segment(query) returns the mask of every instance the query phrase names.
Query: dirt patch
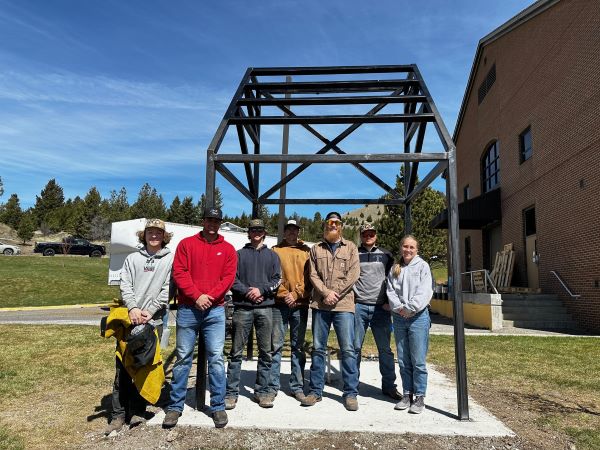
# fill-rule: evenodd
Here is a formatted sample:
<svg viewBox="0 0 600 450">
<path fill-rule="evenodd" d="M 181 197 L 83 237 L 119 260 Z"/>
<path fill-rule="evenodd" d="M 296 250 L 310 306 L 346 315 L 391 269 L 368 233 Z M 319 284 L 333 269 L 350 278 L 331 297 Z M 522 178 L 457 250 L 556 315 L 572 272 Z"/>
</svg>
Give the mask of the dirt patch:
<svg viewBox="0 0 600 450">
<path fill-rule="evenodd" d="M 427 450 L 450 449 L 478 450 L 489 449 L 555 449 L 574 450 L 575 446 L 564 433 L 554 430 L 551 425 L 539 420 L 551 409 L 559 415 L 565 406 L 552 400 L 531 398 L 503 390 L 501 386 L 473 385 L 469 394 L 479 403 L 484 406 L 516 433 L 515 437 L 478 437 L 402 434 L 390 433 L 338 432 L 294 430 L 239 429 L 230 426 L 220 430 L 207 428 L 179 427 L 169 430 L 156 426 L 142 426 L 131 429 L 125 427 L 120 433 L 107 437 L 103 433 L 105 423 L 101 420 L 96 421 L 99 430 L 86 435 L 80 447 L 86 449 L 107 449 L 117 447 L 123 449 L 151 448 L 158 449 L 194 449 L 198 448 L 225 449 L 239 448 L 248 449 L 286 449 L 291 448 L 300 450 L 321 449 L 404 449 Z M 390 423 L 390 429 L 402 430 L 402 422 Z M 149 407 L 149 413 L 158 412 L 159 408 Z"/>
<path fill-rule="evenodd" d="M 350 432 L 342 433 L 322 431 L 316 432 L 303 430 L 296 431 L 267 430 L 226 428 L 221 430 L 189 427 L 177 427 L 171 430 L 165 430 L 158 427 L 143 426 L 129 430 L 122 431 L 116 436 L 105 437 L 98 434 L 86 435 L 86 441 L 81 448 L 86 449 L 100 449 L 119 448 L 125 450 L 144 448 L 165 449 L 194 449 L 198 448 L 225 449 L 293 449 L 302 450 L 325 449 L 412 449 L 427 450 L 450 449 L 480 450 L 485 449 L 520 449 L 527 448 L 519 438 L 479 438 L 363 433 Z"/>
</svg>

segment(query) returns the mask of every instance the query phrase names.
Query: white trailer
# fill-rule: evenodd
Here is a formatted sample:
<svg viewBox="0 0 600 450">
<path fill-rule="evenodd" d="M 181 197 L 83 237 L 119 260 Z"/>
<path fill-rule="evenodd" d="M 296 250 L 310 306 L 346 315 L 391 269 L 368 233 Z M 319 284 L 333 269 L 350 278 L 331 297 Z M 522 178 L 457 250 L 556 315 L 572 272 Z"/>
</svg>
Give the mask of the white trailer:
<svg viewBox="0 0 600 450">
<path fill-rule="evenodd" d="M 110 254 L 108 281 L 109 285 L 120 285 L 120 273 L 127 255 L 141 248 L 136 232 L 142 230 L 146 222 L 146 218 L 140 218 L 126 221 L 114 222 L 111 229 Z M 173 233 L 173 237 L 167 246 L 174 252 L 180 241 L 186 237 L 194 235 L 201 231 L 203 227 L 167 222 L 166 223 L 166 230 Z M 233 245 L 236 250 L 241 249 L 245 244 L 249 242 L 247 232 L 245 231 L 231 231 L 234 227 L 224 223 L 218 233 L 223 235 L 226 241 Z M 266 245 L 270 248 L 277 244 L 277 238 L 272 236 L 267 236 L 265 240 Z"/>
</svg>

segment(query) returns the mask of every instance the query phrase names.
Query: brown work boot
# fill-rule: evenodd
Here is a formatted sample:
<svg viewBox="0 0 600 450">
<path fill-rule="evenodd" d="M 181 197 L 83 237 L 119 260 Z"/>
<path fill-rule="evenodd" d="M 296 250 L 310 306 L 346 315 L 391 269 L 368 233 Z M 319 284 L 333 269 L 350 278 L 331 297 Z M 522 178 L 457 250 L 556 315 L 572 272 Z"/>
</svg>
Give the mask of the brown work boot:
<svg viewBox="0 0 600 450">
<path fill-rule="evenodd" d="M 235 408 L 238 400 L 236 397 L 225 397 L 225 409 L 227 410 L 231 410 Z"/>
<path fill-rule="evenodd" d="M 275 396 L 271 394 L 255 394 L 254 396 L 254 400 L 258 403 L 260 407 L 265 408 L 272 408 Z"/>
<path fill-rule="evenodd" d="M 302 400 L 301 401 L 301 405 L 304 406 L 312 406 L 321 401 L 323 398 L 312 393 L 308 395 Z"/>
<path fill-rule="evenodd" d="M 146 423 L 146 418 L 139 415 L 133 415 L 130 420 L 129 425 L 130 423 L 130 428 L 136 427 L 137 426 L 142 425 Z"/>
<path fill-rule="evenodd" d="M 359 407 L 358 402 L 356 397 L 345 397 L 344 401 L 344 405 L 347 410 L 350 411 L 357 411 Z"/>
<path fill-rule="evenodd" d="M 104 433 L 106 434 L 104 435 L 108 435 L 112 432 L 115 431 L 117 432 L 121 430 L 125 423 L 125 417 L 123 416 L 118 416 L 120 417 L 113 418 L 106 428 Z"/>
<path fill-rule="evenodd" d="M 213 412 L 212 417 L 214 423 L 216 428 L 222 428 L 226 426 L 228 422 L 228 417 L 226 411 L 222 410 L 217 411 Z"/>
<path fill-rule="evenodd" d="M 295 399 L 300 402 L 301 402 L 306 398 L 305 394 L 301 391 L 297 391 L 292 394 Z"/>
<path fill-rule="evenodd" d="M 179 411 L 172 410 L 168 410 L 166 413 L 165 417 L 162 424 L 163 428 L 170 428 L 175 427 L 181 414 Z"/>
</svg>

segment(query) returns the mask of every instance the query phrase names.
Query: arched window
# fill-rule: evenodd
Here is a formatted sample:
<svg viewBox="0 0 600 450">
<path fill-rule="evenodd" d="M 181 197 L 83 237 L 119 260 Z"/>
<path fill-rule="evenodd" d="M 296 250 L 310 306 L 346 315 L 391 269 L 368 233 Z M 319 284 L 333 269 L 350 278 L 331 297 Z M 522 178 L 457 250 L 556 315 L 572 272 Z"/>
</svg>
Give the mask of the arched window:
<svg viewBox="0 0 600 450">
<path fill-rule="evenodd" d="M 484 193 L 488 192 L 500 185 L 500 169 L 499 146 L 498 141 L 495 141 L 487 147 L 482 159 L 482 184 Z"/>
</svg>

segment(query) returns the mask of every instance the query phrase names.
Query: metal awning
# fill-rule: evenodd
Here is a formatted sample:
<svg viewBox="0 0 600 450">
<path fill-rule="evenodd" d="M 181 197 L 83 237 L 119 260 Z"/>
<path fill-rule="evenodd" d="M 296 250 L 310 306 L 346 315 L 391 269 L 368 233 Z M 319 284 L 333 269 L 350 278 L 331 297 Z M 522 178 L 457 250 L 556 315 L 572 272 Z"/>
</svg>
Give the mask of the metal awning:
<svg viewBox="0 0 600 450">
<path fill-rule="evenodd" d="M 458 205 L 459 215 L 459 228 L 477 230 L 481 229 L 501 219 L 501 202 L 500 187 L 474 198 L 468 200 Z M 431 228 L 446 229 L 448 226 L 448 210 L 446 209 L 431 221 Z"/>
</svg>

